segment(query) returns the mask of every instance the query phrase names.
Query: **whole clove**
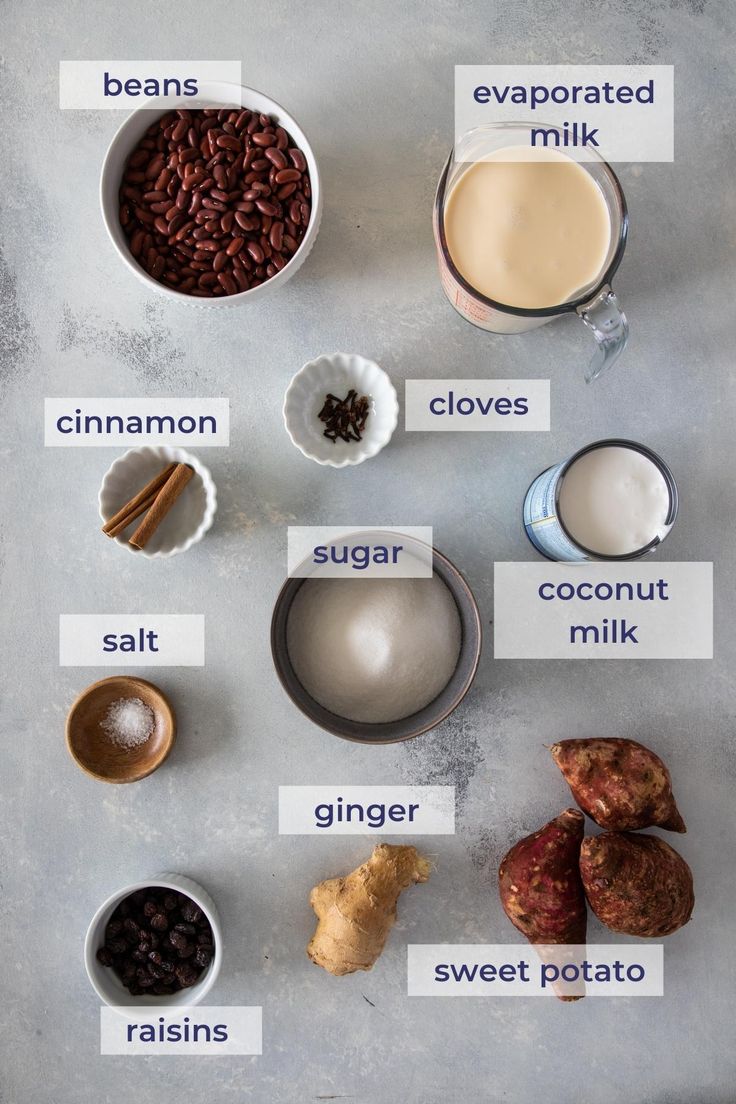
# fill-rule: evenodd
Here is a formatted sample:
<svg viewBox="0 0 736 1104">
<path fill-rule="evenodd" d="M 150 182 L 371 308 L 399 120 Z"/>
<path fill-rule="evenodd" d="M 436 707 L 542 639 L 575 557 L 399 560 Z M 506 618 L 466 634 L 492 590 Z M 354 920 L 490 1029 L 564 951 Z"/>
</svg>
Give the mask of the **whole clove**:
<svg viewBox="0 0 736 1104">
<path fill-rule="evenodd" d="M 334 443 L 338 438 L 346 442 L 361 441 L 370 409 L 370 400 L 365 396 L 358 397 L 358 392 L 352 388 L 343 400 L 329 392 L 318 417 L 326 425 L 323 435 Z"/>
</svg>

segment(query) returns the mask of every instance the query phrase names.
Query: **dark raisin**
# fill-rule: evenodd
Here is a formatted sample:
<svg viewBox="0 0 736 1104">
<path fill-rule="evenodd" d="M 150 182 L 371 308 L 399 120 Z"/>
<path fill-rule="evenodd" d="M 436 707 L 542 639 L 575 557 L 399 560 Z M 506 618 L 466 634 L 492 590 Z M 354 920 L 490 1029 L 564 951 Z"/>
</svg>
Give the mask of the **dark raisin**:
<svg viewBox="0 0 736 1104">
<path fill-rule="evenodd" d="M 123 922 L 120 920 L 111 920 L 107 925 L 105 934 L 107 939 L 115 938 L 123 929 Z"/>
<path fill-rule="evenodd" d="M 169 940 L 172 946 L 178 950 L 182 949 L 188 945 L 188 941 L 185 934 L 179 931 L 175 930 L 169 934 Z"/>
<path fill-rule="evenodd" d="M 179 906 L 179 901 L 176 895 L 172 893 L 168 893 L 164 896 L 163 903 L 164 910 L 168 912 L 175 910 Z"/>
<path fill-rule="evenodd" d="M 196 931 L 195 925 L 190 923 L 180 922 L 175 925 L 175 930 L 182 933 L 186 935 L 194 935 Z"/>
<path fill-rule="evenodd" d="M 117 955 L 124 954 L 128 948 L 128 944 L 126 940 L 117 936 L 116 938 L 108 941 L 106 945 L 108 949 L 112 954 Z"/>
<path fill-rule="evenodd" d="M 202 918 L 203 914 L 201 910 L 194 902 L 189 899 L 187 899 L 181 910 L 182 918 L 189 923 L 196 923 Z"/>
<path fill-rule="evenodd" d="M 131 918 L 127 918 L 123 924 L 123 929 L 125 936 L 130 942 L 137 943 L 139 940 L 139 928 L 137 923 Z"/>
<path fill-rule="evenodd" d="M 201 946 L 196 950 L 195 960 L 198 965 L 204 968 L 208 966 L 212 959 L 212 952 L 210 947 Z"/>
<path fill-rule="evenodd" d="M 157 931 L 167 931 L 169 924 L 168 919 L 164 913 L 158 912 L 151 919 L 151 928 Z"/>
<path fill-rule="evenodd" d="M 104 947 L 99 948 L 96 955 L 97 959 L 103 966 L 110 967 L 113 963 L 113 955 L 109 947 Z"/>
<path fill-rule="evenodd" d="M 198 973 L 189 963 L 182 963 L 176 966 L 176 977 L 181 987 L 186 988 L 192 986 L 198 980 Z"/>
<path fill-rule="evenodd" d="M 158 905 L 153 901 L 149 899 L 144 903 L 143 910 L 145 917 L 150 918 L 156 914 L 159 910 Z"/>
</svg>

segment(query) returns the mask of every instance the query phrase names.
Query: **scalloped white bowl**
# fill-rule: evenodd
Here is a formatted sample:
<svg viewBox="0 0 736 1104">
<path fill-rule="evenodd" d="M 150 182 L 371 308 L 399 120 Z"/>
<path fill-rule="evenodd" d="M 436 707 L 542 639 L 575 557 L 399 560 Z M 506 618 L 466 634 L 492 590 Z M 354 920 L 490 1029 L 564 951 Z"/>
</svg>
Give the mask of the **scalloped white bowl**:
<svg viewBox="0 0 736 1104">
<path fill-rule="evenodd" d="M 323 355 L 305 364 L 293 378 L 285 394 L 283 413 L 286 429 L 293 444 L 307 457 L 322 465 L 340 468 L 359 464 L 381 451 L 390 440 L 398 423 L 399 406 L 396 392 L 387 374 L 374 362 L 357 354 L 338 353 Z M 328 391 L 343 397 L 353 388 L 370 399 L 370 411 L 361 442 L 331 441 L 324 437 L 324 426 L 318 416 Z"/>
<path fill-rule="evenodd" d="M 185 551 L 200 540 L 212 525 L 217 506 L 216 488 L 208 469 L 193 455 L 182 448 L 143 446 L 130 450 L 116 460 L 105 474 L 98 496 L 100 517 L 106 522 L 169 462 L 185 463 L 193 468 L 195 474 L 144 549 L 137 549 L 128 543 L 137 522 L 112 540 L 135 554 L 150 558 L 168 557 Z"/>
</svg>

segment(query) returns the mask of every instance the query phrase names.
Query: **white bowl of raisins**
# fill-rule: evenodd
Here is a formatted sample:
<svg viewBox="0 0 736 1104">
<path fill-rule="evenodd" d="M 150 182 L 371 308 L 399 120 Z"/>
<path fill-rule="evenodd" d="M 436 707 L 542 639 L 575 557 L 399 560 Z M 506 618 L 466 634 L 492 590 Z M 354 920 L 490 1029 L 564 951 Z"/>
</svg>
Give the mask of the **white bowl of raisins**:
<svg viewBox="0 0 736 1104">
<path fill-rule="evenodd" d="M 222 950 L 221 928 L 215 904 L 205 890 L 190 879 L 178 874 L 167 874 L 130 885 L 110 896 L 98 909 L 88 928 L 84 951 L 87 976 L 101 1001 L 122 1011 L 131 1006 L 176 1007 L 199 1004 L 211 989 L 219 974 Z"/>
</svg>

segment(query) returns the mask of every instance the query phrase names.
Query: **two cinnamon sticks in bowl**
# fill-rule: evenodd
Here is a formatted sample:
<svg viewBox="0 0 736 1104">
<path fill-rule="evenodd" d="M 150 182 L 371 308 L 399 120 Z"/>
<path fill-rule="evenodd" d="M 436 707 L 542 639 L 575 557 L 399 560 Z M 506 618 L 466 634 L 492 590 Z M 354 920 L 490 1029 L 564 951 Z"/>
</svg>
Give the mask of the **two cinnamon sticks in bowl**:
<svg viewBox="0 0 736 1104">
<path fill-rule="evenodd" d="M 129 539 L 129 543 L 135 548 L 143 549 L 175 503 L 194 474 L 194 470 L 185 463 L 170 463 L 119 510 L 103 527 L 102 531 L 110 538 L 115 538 L 143 514 L 143 519 Z"/>
</svg>

